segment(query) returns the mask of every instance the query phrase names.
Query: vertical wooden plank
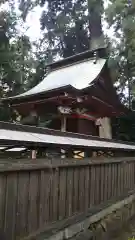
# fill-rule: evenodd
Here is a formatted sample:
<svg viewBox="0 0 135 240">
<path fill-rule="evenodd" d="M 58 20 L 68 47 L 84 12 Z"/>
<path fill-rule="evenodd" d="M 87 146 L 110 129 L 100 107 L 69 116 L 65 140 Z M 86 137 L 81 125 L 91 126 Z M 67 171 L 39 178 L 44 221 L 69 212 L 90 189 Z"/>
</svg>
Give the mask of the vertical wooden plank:
<svg viewBox="0 0 135 240">
<path fill-rule="evenodd" d="M 116 197 L 117 191 L 117 163 L 114 163 L 114 197 Z"/>
<path fill-rule="evenodd" d="M 30 173 L 29 190 L 29 199 L 28 216 L 28 232 L 30 233 L 36 230 L 37 230 L 38 226 L 38 215 L 39 203 L 38 199 L 39 201 L 39 187 L 38 189 L 39 183 L 39 176 L 38 171 L 31 171 Z"/>
<path fill-rule="evenodd" d="M 130 165 L 128 161 L 127 163 L 127 179 L 128 191 L 130 188 L 130 166 L 128 165 Z"/>
<path fill-rule="evenodd" d="M 122 163 L 119 163 L 119 177 L 120 191 L 120 197 L 122 194 Z"/>
<path fill-rule="evenodd" d="M 112 183 L 111 185 L 112 179 L 112 165 L 110 162 L 108 165 L 108 200 L 112 198 Z"/>
<path fill-rule="evenodd" d="M 16 216 L 16 212 L 17 194 L 17 173 L 8 173 L 7 180 L 6 197 L 5 215 L 5 218 L 4 229 L 7 235 L 8 239 L 14 240 L 15 238 L 15 232 Z"/>
<path fill-rule="evenodd" d="M 131 162 L 129 162 L 129 173 L 130 171 L 129 180 L 129 190 L 131 190 Z"/>
<path fill-rule="evenodd" d="M 4 220 L 5 210 L 6 194 L 6 184 L 7 178 L 6 174 L 2 173 L 0 173 L 0 229 L 4 229 Z"/>
<path fill-rule="evenodd" d="M 126 191 L 127 193 L 129 188 L 128 183 L 128 174 L 129 176 L 128 171 L 128 163 L 125 164 L 126 172 Z"/>
<path fill-rule="evenodd" d="M 117 196 L 120 196 L 121 192 L 121 184 L 120 180 L 121 174 L 120 176 L 121 172 L 120 173 L 121 164 L 119 163 L 117 164 L 118 172 L 118 177 L 117 181 L 118 179 L 117 185 L 118 183 L 118 187 Z"/>
<path fill-rule="evenodd" d="M 127 163 L 124 164 L 125 174 L 125 194 L 128 190 L 128 171 L 127 166 L 128 168 Z"/>
<path fill-rule="evenodd" d="M 130 162 L 128 162 L 128 181 L 129 191 L 130 189 L 131 177 L 130 166 Z"/>
<path fill-rule="evenodd" d="M 111 180 L 112 186 L 111 185 L 112 191 L 112 197 L 116 196 L 115 195 L 114 193 L 115 183 L 115 166 L 113 162 L 112 165 L 112 182 Z"/>
<path fill-rule="evenodd" d="M 128 190 L 128 163 L 126 161 L 125 165 L 126 177 L 126 193 Z"/>
<path fill-rule="evenodd" d="M 90 191 L 90 170 L 89 166 L 86 166 L 85 169 L 85 179 L 84 194 L 84 205 L 86 213 L 89 207 L 89 203 L 90 199 L 89 201 L 90 194 L 89 189 Z"/>
<path fill-rule="evenodd" d="M 52 169 L 52 175 L 51 173 L 52 177 L 50 179 L 50 187 L 49 202 L 49 206 L 48 204 L 49 210 L 49 222 L 52 222 L 53 220 L 53 192 L 54 188 L 53 190 L 54 176 L 54 171 L 56 170 Z"/>
<path fill-rule="evenodd" d="M 133 173 L 134 175 L 133 170 L 134 170 L 133 166 L 133 162 L 131 162 L 131 190 L 135 189 L 134 188 L 134 178 Z"/>
<path fill-rule="evenodd" d="M 104 201 L 106 201 L 108 197 L 108 164 L 105 163 L 104 168 L 104 176 L 105 174 L 104 180 L 105 178 L 104 187 Z"/>
<path fill-rule="evenodd" d="M 124 169 L 124 163 L 123 161 L 122 168 L 122 176 L 123 188 L 122 191 L 124 196 L 125 190 L 125 182 Z"/>
<path fill-rule="evenodd" d="M 58 220 L 58 201 L 59 185 L 59 168 L 57 168 L 54 170 L 53 179 L 53 203 L 52 210 L 53 208 L 52 215 L 52 220 L 54 221 Z"/>
<path fill-rule="evenodd" d="M 50 198 L 49 200 L 50 192 L 50 183 L 52 178 L 52 174 L 51 170 L 42 170 L 40 174 L 39 194 L 39 225 L 40 227 L 46 223 L 49 222 L 49 202 Z"/>
<path fill-rule="evenodd" d="M 125 163 L 123 163 L 123 191 L 125 194 L 126 190 L 126 174 L 125 167 Z"/>
<path fill-rule="evenodd" d="M 79 170 L 77 165 L 74 169 L 74 179 L 73 194 L 73 212 L 75 213 L 79 211 Z"/>
<path fill-rule="evenodd" d="M 114 196 L 117 197 L 118 187 L 118 170 L 117 163 L 118 162 L 114 163 Z"/>
<path fill-rule="evenodd" d="M 79 169 L 79 211 L 82 212 L 84 211 L 84 176 L 85 172 L 84 171 L 84 167 L 81 166 Z"/>
<path fill-rule="evenodd" d="M 92 167 L 93 166 L 89 165 L 89 201 L 88 208 L 92 207 L 91 206 L 91 179 L 92 171 Z"/>
<path fill-rule="evenodd" d="M 96 177 L 95 181 L 96 181 L 95 185 L 96 183 L 95 188 L 95 203 L 96 205 L 100 203 L 100 193 L 101 187 L 100 189 L 101 184 L 100 179 L 100 173 L 101 165 L 95 165 Z"/>
<path fill-rule="evenodd" d="M 72 215 L 73 201 L 72 203 L 73 197 L 73 170 L 70 166 L 70 168 L 68 168 L 67 177 L 67 187 L 66 202 L 66 216 L 68 217 Z"/>
<path fill-rule="evenodd" d="M 132 190 L 132 162 L 130 162 L 130 190 Z"/>
<path fill-rule="evenodd" d="M 59 186 L 59 192 L 58 211 L 59 220 L 63 219 L 66 215 L 66 203 L 67 187 L 68 184 L 67 179 L 67 172 L 68 168 L 67 167 L 65 168 L 60 168 Z"/>
<path fill-rule="evenodd" d="M 95 186 L 96 181 L 94 180 L 96 180 L 96 176 L 95 167 L 94 165 L 91 165 L 91 172 L 90 187 L 90 207 L 94 205 L 95 203 L 95 190 L 96 184 Z"/>
<path fill-rule="evenodd" d="M 131 166 L 132 172 L 132 189 L 134 189 L 134 162 L 132 162 L 132 168 Z"/>
<path fill-rule="evenodd" d="M 131 160 L 131 188 L 133 191 L 133 162 Z"/>
<path fill-rule="evenodd" d="M 135 187 L 135 162 L 133 160 L 133 181 Z"/>
<path fill-rule="evenodd" d="M 99 188 L 101 189 L 100 192 L 100 202 L 103 202 L 104 200 L 104 193 L 105 179 L 105 173 L 104 168 L 105 170 L 104 165 L 103 163 L 101 166 L 100 172 L 101 171 L 100 179 L 101 183 L 101 187 Z"/>
<path fill-rule="evenodd" d="M 17 211 L 16 220 L 16 236 L 21 238 L 27 235 L 28 233 L 27 227 L 28 227 L 27 223 L 28 219 L 27 220 L 28 212 L 28 205 L 29 187 L 29 172 L 19 172 L 18 175 L 18 193 L 17 202 L 16 213 Z"/>
</svg>

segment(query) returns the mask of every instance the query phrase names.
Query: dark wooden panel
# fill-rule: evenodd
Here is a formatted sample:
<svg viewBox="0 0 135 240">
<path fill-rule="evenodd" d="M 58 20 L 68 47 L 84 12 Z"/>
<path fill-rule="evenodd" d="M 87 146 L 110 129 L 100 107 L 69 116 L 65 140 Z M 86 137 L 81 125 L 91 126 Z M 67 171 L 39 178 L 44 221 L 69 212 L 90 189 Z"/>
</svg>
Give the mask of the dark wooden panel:
<svg viewBox="0 0 135 240">
<path fill-rule="evenodd" d="M 58 212 L 59 220 L 64 218 L 66 215 L 66 206 L 67 208 L 66 204 L 67 190 L 67 183 L 68 185 L 67 178 L 67 174 L 68 168 L 61 168 L 60 171 L 59 187 L 59 197 L 58 208 Z"/>
<path fill-rule="evenodd" d="M 107 188 L 108 194 L 108 200 L 111 199 L 112 193 L 112 183 L 111 185 L 112 179 L 112 169 L 111 164 L 108 164 L 108 190 Z"/>
<path fill-rule="evenodd" d="M 117 196 L 116 195 L 116 191 L 117 181 L 117 174 L 116 167 L 117 167 L 115 163 L 113 163 L 113 177 L 112 175 L 113 179 L 113 197 Z"/>
<path fill-rule="evenodd" d="M 38 228 L 38 217 L 39 201 L 39 178 L 38 171 L 33 171 L 30 173 L 29 190 L 29 199 L 28 216 L 28 229 L 29 233 L 30 233 Z"/>
<path fill-rule="evenodd" d="M 72 210 L 73 206 L 72 207 L 73 203 L 73 168 L 68 168 L 67 175 L 67 187 L 66 202 L 66 216 L 71 216 L 73 212 L 73 208 Z"/>
<path fill-rule="evenodd" d="M 5 211 L 6 195 L 6 184 L 7 178 L 6 174 L 4 175 L 5 174 L 1 174 L 0 177 L 0 228 L 3 229 L 4 229 L 4 223 L 5 215 Z"/>
<path fill-rule="evenodd" d="M 91 167 L 87 166 L 85 168 L 85 176 L 84 191 L 84 208 L 86 209 L 84 209 L 87 213 L 87 211 L 89 207 L 90 199 L 89 200 L 90 194 L 90 168 Z"/>
<path fill-rule="evenodd" d="M 125 163 L 125 167 L 126 177 L 126 191 L 128 191 L 128 163 Z"/>
<path fill-rule="evenodd" d="M 100 200 L 100 183 L 101 185 L 100 180 L 100 169 L 101 165 L 99 165 L 95 167 L 95 172 L 96 176 L 95 181 L 95 194 L 94 192 L 95 198 L 95 203 L 96 205 L 99 204 Z"/>
<path fill-rule="evenodd" d="M 108 192 L 108 164 L 105 164 L 104 167 L 104 171 L 105 177 L 104 175 L 105 180 L 104 189 L 104 201 L 106 201 L 108 197 L 107 190 Z"/>
<path fill-rule="evenodd" d="M 135 188 L 134 187 L 134 169 L 133 162 L 130 163 L 131 167 L 131 170 L 130 168 L 131 174 L 131 189 Z"/>
<path fill-rule="evenodd" d="M 73 192 L 73 210 L 75 214 L 79 209 L 79 171 L 78 166 L 74 168 L 74 177 Z"/>
<path fill-rule="evenodd" d="M 57 167 L 54 171 L 53 178 L 53 182 L 52 184 L 53 188 L 52 186 L 53 193 L 52 191 L 53 199 L 52 213 L 52 217 L 53 221 L 56 221 L 58 218 L 58 202 L 59 186 L 59 170 Z"/>
<path fill-rule="evenodd" d="M 49 222 L 53 222 L 53 194 L 54 196 L 53 190 L 55 189 L 53 189 L 54 175 L 54 169 L 52 169 L 52 171 L 49 184 L 50 186 L 49 201 L 48 205 L 49 211 L 49 220 L 48 218 Z"/>
<path fill-rule="evenodd" d="M 87 134 L 88 135 L 95 136 L 99 136 L 99 131 L 97 126 L 96 126 L 94 121 L 92 121 L 85 119 L 78 119 L 77 124 L 78 128 L 77 126 L 77 133 Z"/>
<path fill-rule="evenodd" d="M 134 189 L 134 173 L 135 175 L 134 170 L 134 162 L 131 163 L 131 167 L 132 171 L 131 169 L 132 173 L 132 189 Z"/>
<path fill-rule="evenodd" d="M 92 166 L 89 166 L 89 205 L 88 206 L 90 209 L 91 205 L 91 182 L 92 176 L 91 178 L 92 172 Z"/>
<path fill-rule="evenodd" d="M 124 193 L 124 166 L 122 162 L 121 167 L 121 195 L 125 194 Z"/>
<path fill-rule="evenodd" d="M 15 173 L 10 173 L 7 178 L 6 193 L 6 199 L 5 214 L 5 218 L 4 229 L 7 235 L 8 239 L 14 240 L 15 236 L 15 230 L 16 216 L 16 212 L 17 194 L 17 174 Z"/>
<path fill-rule="evenodd" d="M 123 163 L 123 191 L 125 194 L 126 190 L 126 174 L 125 163 Z"/>
<path fill-rule="evenodd" d="M 91 166 L 91 178 L 90 182 L 91 180 L 90 187 L 90 206 L 93 206 L 95 202 L 95 193 L 94 195 L 95 191 L 95 185 L 96 177 L 95 166 Z"/>
<path fill-rule="evenodd" d="M 128 163 L 127 166 L 127 181 L 128 191 L 130 188 L 130 163 Z"/>
<path fill-rule="evenodd" d="M 85 176 L 85 172 L 84 167 L 80 167 L 82 168 L 79 168 L 79 210 L 81 213 L 84 209 L 84 185 L 85 187 L 84 183 L 85 184 L 84 182 Z"/>
<path fill-rule="evenodd" d="M 112 197 L 116 196 L 115 195 L 115 164 L 112 164 L 111 172 L 112 178 L 111 184 L 112 192 Z"/>
<path fill-rule="evenodd" d="M 135 184 L 135 162 L 133 162 L 134 168 L 133 166 L 134 172 L 134 186 Z"/>
<path fill-rule="evenodd" d="M 39 190 L 40 188 L 39 203 L 39 225 L 41 226 L 46 223 L 49 222 L 49 209 L 50 193 L 50 183 L 52 178 L 52 174 L 51 172 L 47 170 L 42 170 L 44 171 L 41 171 L 40 179 Z"/>
<path fill-rule="evenodd" d="M 105 182 L 105 169 L 104 165 L 101 165 L 100 172 L 100 185 L 101 183 L 100 190 L 100 202 L 103 202 L 104 200 L 104 196 Z"/>
<path fill-rule="evenodd" d="M 28 234 L 28 211 L 29 205 L 28 205 L 29 187 L 29 172 L 20 172 L 18 175 L 18 195 L 17 199 L 16 214 L 16 236 L 20 237 L 20 238 Z"/>
</svg>

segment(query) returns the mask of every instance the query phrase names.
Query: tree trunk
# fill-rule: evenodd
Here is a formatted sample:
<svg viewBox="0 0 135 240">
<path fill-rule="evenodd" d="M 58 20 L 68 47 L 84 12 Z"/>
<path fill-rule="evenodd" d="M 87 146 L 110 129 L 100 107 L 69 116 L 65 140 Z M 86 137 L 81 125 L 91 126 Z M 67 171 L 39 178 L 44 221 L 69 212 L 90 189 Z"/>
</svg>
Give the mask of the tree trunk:
<svg viewBox="0 0 135 240">
<path fill-rule="evenodd" d="M 104 47 L 104 38 L 102 30 L 101 16 L 103 11 L 103 4 L 102 0 L 88 0 L 88 6 L 89 18 L 89 22 L 90 40 L 90 49 L 93 50 L 103 47 Z"/>
</svg>

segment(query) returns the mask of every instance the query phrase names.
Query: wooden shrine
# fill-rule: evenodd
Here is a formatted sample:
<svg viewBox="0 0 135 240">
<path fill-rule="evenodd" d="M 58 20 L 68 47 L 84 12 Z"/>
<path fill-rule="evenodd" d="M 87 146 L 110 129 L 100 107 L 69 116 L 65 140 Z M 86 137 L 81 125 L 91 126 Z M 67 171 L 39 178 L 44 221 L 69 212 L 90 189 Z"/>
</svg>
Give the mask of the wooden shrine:
<svg viewBox="0 0 135 240">
<path fill-rule="evenodd" d="M 104 137 L 111 138 L 111 129 L 109 119 L 113 116 L 118 116 L 123 114 L 127 114 L 129 110 L 121 104 L 114 88 L 107 62 L 106 50 L 104 47 L 93 51 L 87 51 L 77 55 L 55 62 L 46 66 L 47 73 L 44 80 L 30 90 L 22 94 L 5 99 L 3 99 L 3 103 L 5 102 L 18 111 L 18 112 L 22 117 L 21 123 L 27 125 L 43 126 L 52 129 L 85 134 Z"/>
</svg>

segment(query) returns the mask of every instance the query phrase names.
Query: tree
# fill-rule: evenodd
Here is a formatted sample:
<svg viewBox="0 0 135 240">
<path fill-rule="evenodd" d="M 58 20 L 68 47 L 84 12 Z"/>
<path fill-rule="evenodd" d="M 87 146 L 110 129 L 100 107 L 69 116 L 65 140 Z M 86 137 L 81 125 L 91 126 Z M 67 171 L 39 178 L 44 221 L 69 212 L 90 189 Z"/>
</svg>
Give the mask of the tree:
<svg viewBox="0 0 135 240">
<path fill-rule="evenodd" d="M 129 95 L 128 93 L 128 102 L 130 107 L 131 107 L 132 89 L 134 86 L 135 64 L 135 23 L 134 25 L 135 17 L 135 5 L 134 1 L 120 0 L 113 0 L 115 1 L 110 1 L 110 3 L 106 11 L 106 18 L 110 28 L 111 26 L 114 30 L 114 34 L 115 38 L 112 47 L 112 56 L 111 54 L 112 59 L 111 66 L 116 74 L 118 81 L 120 92 L 124 92 L 122 91 L 128 88 Z"/>
<path fill-rule="evenodd" d="M 32 1 L 34 6 L 39 4 L 42 6 L 46 5 L 46 10 L 43 11 L 40 20 L 42 32 L 42 37 L 39 41 L 35 43 L 36 52 L 35 56 L 37 60 L 36 70 L 36 74 L 34 76 L 32 81 L 29 81 L 29 86 L 33 87 L 35 85 L 41 81 L 44 77 L 46 73 L 45 65 L 50 62 L 54 61 L 59 58 L 63 58 L 68 57 L 77 53 L 79 53 L 89 49 L 89 34 L 87 6 L 87 0 L 66 0 L 68 1 L 62 0 L 52 1 L 44 0 L 40 2 Z M 22 11 L 22 15 L 26 8 L 27 10 L 25 16 L 26 17 L 29 11 L 29 6 L 32 6 L 29 0 L 24 2 L 23 0 L 20 3 L 20 10 Z"/>
<path fill-rule="evenodd" d="M 102 29 L 102 22 L 101 22 L 103 11 L 104 13 L 103 1 L 101 0 L 95 1 L 97 0 L 88 0 L 88 9 L 89 23 L 90 41 L 90 48 L 92 49 L 96 49 L 100 47 L 104 47 L 104 37 Z"/>
<path fill-rule="evenodd" d="M 34 77 L 33 76 L 35 68 L 35 62 L 33 58 L 31 45 L 30 41 L 28 37 L 24 35 L 20 35 L 16 27 L 19 20 L 17 16 L 15 10 L 14 12 L 12 7 L 12 11 L 1 11 L 0 14 L 0 57 L 1 55 L 0 62 L 0 94 L 1 98 L 4 97 L 14 95 L 22 92 L 25 90 L 27 90 L 29 79 Z M 11 113 L 10 108 L 9 110 L 7 105 L 7 109 L 1 107 L 0 108 L 0 120 L 7 120 L 14 119 L 15 115 Z"/>
<path fill-rule="evenodd" d="M 71 1 L 73 0 L 63 1 L 60 0 L 56 1 L 45 1 L 44 4 L 48 2 L 48 7 L 46 11 L 43 11 L 41 18 L 41 27 L 45 32 L 43 35 L 43 39 L 45 42 L 45 46 L 47 49 L 50 55 L 50 60 L 54 59 L 58 55 L 61 57 L 67 57 L 86 50 L 89 48 L 88 21 L 88 15 L 84 13 L 87 9 L 87 4 L 86 0 L 80 1 L 81 0 Z"/>
<path fill-rule="evenodd" d="M 42 80 L 46 73 L 44 66 L 49 62 L 54 61 L 59 58 L 65 58 L 84 51 L 90 49 L 90 37 L 93 36 L 93 40 L 91 43 L 91 48 L 98 44 L 102 45 L 101 41 L 96 43 L 98 38 L 103 38 L 102 32 L 101 19 L 101 15 L 103 11 L 103 7 L 102 0 L 98 1 L 94 0 L 91 1 L 87 0 L 59 0 L 55 1 L 43 0 L 40 3 L 37 1 L 30 3 L 30 0 L 24 2 L 23 0 L 20 3 L 20 9 L 23 13 L 25 11 L 25 19 L 33 4 L 33 6 L 40 4 L 42 6 L 46 6 L 46 9 L 42 13 L 40 20 L 42 32 L 42 38 L 40 39 L 38 45 L 36 42 L 36 57 L 38 60 L 36 71 L 33 82 L 32 80 L 31 85 L 32 86 Z"/>
<path fill-rule="evenodd" d="M 121 99 L 127 105 L 131 108 L 132 97 L 134 96 L 135 72 L 135 23 L 134 25 L 135 17 L 135 1 L 118 0 L 114 0 L 110 2 L 106 11 L 106 17 L 109 27 L 113 28 L 115 38 L 112 39 L 111 58 L 110 64 L 113 72 L 117 81 L 118 89 L 120 93 Z M 135 136 L 135 130 L 134 126 L 135 116 L 134 112 L 132 112 L 127 116 L 116 118 L 112 120 L 114 132 L 116 133 L 115 137 L 119 139 L 135 141 L 134 134 Z"/>
</svg>

